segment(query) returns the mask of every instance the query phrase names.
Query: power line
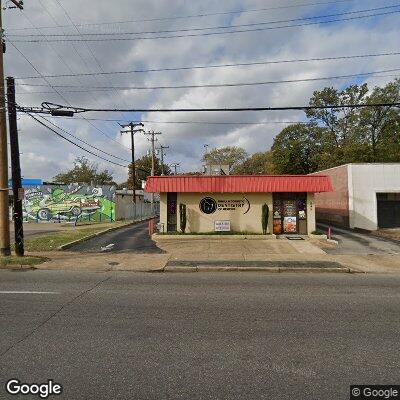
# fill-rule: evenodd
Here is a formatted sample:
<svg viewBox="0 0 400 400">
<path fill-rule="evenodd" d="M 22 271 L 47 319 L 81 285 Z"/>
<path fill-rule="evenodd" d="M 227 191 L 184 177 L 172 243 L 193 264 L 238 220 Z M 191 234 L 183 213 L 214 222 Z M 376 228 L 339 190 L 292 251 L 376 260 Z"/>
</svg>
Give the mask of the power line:
<svg viewBox="0 0 400 400">
<path fill-rule="evenodd" d="M 85 148 L 74 142 L 58 132 L 54 129 L 49 126 L 30 113 L 28 113 L 28 115 L 40 124 L 57 135 L 75 146 L 92 155 L 112 164 L 122 167 L 128 167 L 125 165 L 123 165 L 116 162 L 112 161 L 93 152 Z"/>
<path fill-rule="evenodd" d="M 63 11 L 66 16 L 80 36 L 82 35 L 79 29 L 75 24 L 71 17 L 59 0 L 54 0 L 59 6 Z M 104 73 L 102 66 L 99 61 L 94 52 L 87 42 L 85 42 L 85 45 L 92 57 L 102 73 Z M 124 99 L 123 98 L 123 103 L 125 107 L 127 105 Z M 116 90 L 115 93 L 118 97 L 118 93 Z M 96 81 L 97 81 L 97 77 L 95 76 Z"/>
<path fill-rule="evenodd" d="M 147 22 L 160 21 L 182 19 L 194 18 L 198 18 L 221 15 L 243 14 L 248 13 L 252 13 L 273 10 L 296 8 L 303 7 L 334 4 L 347 3 L 355 1 L 356 0 L 341 0 L 337 1 L 318 2 L 297 4 L 296 4 L 263 8 L 242 10 L 222 12 L 206 13 L 188 15 L 176 16 L 164 17 L 160 17 L 145 19 L 127 20 L 110 22 L 90 23 L 75 24 L 76 26 L 81 27 L 97 26 L 108 25 L 125 24 L 141 22 Z M 71 27 L 71 25 L 60 25 L 56 26 L 45 26 L 39 28 L 41 29 L 53 29 L 57 27 Z M 17 31 L 28 30 L 31 28 L 12 28 L 8 31 Z"/>
<path fill-rule="evenodd" d="M 47 78 L 43 77 L 41 73 L 34 65 L 25 55 L 14 43 L 10 42 L 9 42 L 17 51 L 29 64 L 48 84 L 54 91 L 57 94 L 68 104 L 70 104 L 70 102 L 49 82 Z M 110 137 L 103 131 L 90 122 L 88 123 L 95 128 L 98 131 L 104 135 L 104 136 L 118 144 L 126 150 L 128 150 L 128 148 L 127 148 L 115 140 Z"/>
<path fill-rule="evenodd" d="M 297 83 L 302 82 L 308 82 L 330 80 L 366 76 L 374 75 L 384 73 L 400 71 L 399 67 L 394 69 L 382 70 L 362 73 L 341 75 L 327 77 L 307 78 L 302 79 L 280 80 L 269 81 L 249 82 L 230 83 L 208 84 L 175 85 L 153 86 L 104 86 L 60 85 L 53 85 L 51 86 L 59 89 L 72 88 L 80 88 L 83 90 L 78 90 L 74 92 L 85 91 L 84 89 L 97 90 L 152 90 L 175 89 L 213 88 L 226 87 L 234 87 L 257 86 L 275 84 Z M 37 84 L 21 83 L 16 86 L 29 87 L 46 87 L 49 85 L 41 84 Z"/>
<path fill-rule="evenodd" d="M 310 20 L 327 18 L 348 15 L 391 9 L 399 7 L 399 5 L 390 5 L 392 6 L 387 6 L 365 9 L 345 12 L 328 14 L 323 15 L 281 20 L 274 20 L 263 22 L 259 22 L 243 24 L 229 25 L 222 25 L 203 27 L 168 30 L 125 32 L 111 32 L 107 33 L 103 32 L 87 33 L 81 33 L 75 25 L 73 25 L 78 32 L 77 34 L 71 33 L 53 33 L 44 35 L 42 36 L 50 37 L 77 37 L 100 36 L 121 36 L 147 34 L 179 33 L 183 32 L 200 31 L 220 29 L 228 29 L 237 28 L 258 26 L 282 23 L 285 23 Z M 42 35 L 32 34 L 11 34 L 7 37 L 36 37 Z M 55 0 L 65 12 L 68 15 L 65 10 L 59 2 Z M 72 24 L 72 20 L 69 18 Z"/>
<path fill-rule="evenodd" d="M 94 112 L 141 112 L 145 113 L 156 112 L 233 112 L 256 111 L 292 111 L 296 110 L 301 111 L 321 109 L 339 109 L 375 107 L 400 107 L 400 102 L 372 103 L 347 104 L 335 105 L 313 106 L 291 106 L 269 107 L 258 107 L 218 108 L 152 108 L 154 109 L 146 108 L 123 109 L 115 108 L 102 108 L 104 109 L 96 108 L 73 107 L 47 102 L 42 102 L 42 109 L 21 107 L 20 109 L 25 112 L 30 111 L 28 112 L 43 113 L 48 113 L 52 110 L 71 110 L 75 113 Z"/>
<path fill-rule="evenodd" d="M 50 121 L 46 118 L 42 116 L 40 117 L 56 128 L 67 134 L 72 137 L 81 142 L 102 153 L 125 162 L 130 162 L 129 160 L 116 156 L 101 149 L 83 140 L 69 132 Z M 81 119 L 85 120 L 87 119 L 83 118 Z"/>
<path fill-rule="evenodd" d="M 196 37 L 220 35 L 235 33 L 239 33 L 254 32 L 290 28 L 308 26 L 338 22 L 343 22 L 379 16 L 395 14 L 400 12 L 400 10 L 391 11 L 372 14 L 338 19 L 333 19 L 326 21 L 318 21 L 299 24 L 285 25 L 273 27 L 265 27 L 255 28 L 217 32 L 199 33 L 178 35 L 160 36 L 154 36 L 150 37 L 146 36 L 138 37 L 122 37 L 100 38 L 80 38 L 74 39 L 56 38 L 54 39 L 50 37 L 47 41 L 56 42 L 95 42 L 118 41 L 152 40 L 159 39 L 184 38 L 191 37 Z M 18 39 L 13 42 L 30 43 L 42 43 L 46 40 L 38 39 Z"/>
<path fill-rule="evenodd" d="M 104 132 L 103 130 L 99 128 L 91 122 L 87 121 L 89 125 L 95 129 L 108 139 L 114 142 L 127 151 L 129 149 L 117 141 Z M 71 43 L 71 45 L 75 53 L 76 53 L 88 70 L 90 70 L 90 68 L 86 61 L 78 51 L 74 43 Z M 47 14 L 53 20 L 56 25 L 58 25 L 58 23 L 54 16 L 50 12 L 45 6 L 41 0 L 38 0 L 41 6 Z M 56 0 L 59 5 L 65 13 L 72 23 L 73 23 L 72 19 L 69 16 L 62 5 Z M 68 69 L 72 72 L 70 66 L 64 61 L 65 65 L 67 65 Z M 93 53 L 92 55 L 97 63 L 99 63 L 95 57 Z M 63 59 L 56 51 L 56 53 L 61 60 Z M 41 29 L 36 28 L 41 34 L 44 37 L 40 30 Z M 90 50 L 89 45 L 85 43 L 87 48 Z M 49 44 L 54 51 L 54 49 L 51 43 Z M 95 102 L 98 103 L 97 99 L 94 97 Z M 34 27 L 36 26 L 29 20 Z M 96 80 L 98 83 L 97 77 Z"/>
<path fill-rule="evenodd" d="M 400 55 L 400 52 L 385 52 L 383 53 L 353 55 L 329 57 L 319 57 L 304 59 L 274 60 L 270 61 L 260 61 L 250 62 L 234 63 L 216 64 L 206 65 L 188 66 L 160 68 L 140 69 L 125 71 L 96 72 L 86 73 L 61 74 L 49 75 L 35 76 L 17 77 L 13 79 L 17 80 L 36 79 L 41 79 L 42 77 L 53 78 L 83 76 L 128 74 L 137 73 L 142 73 L 185 70 L 202 69 L 221 68 L 232 67 L 253 66 L 275 64 L 310 62 L 325 61 L 344 60 L 351 59 L 368 58 Z"/>
<path fill-rule="evenodd" d="M 139 121 L 131 121 L 135 123 L 143 122 L 141 123 L 164 124 L 193 124 L 216 125 L 258 125 L 281 124 L 289 124 L 308 123 L 304 121 L 263 121 L 259 122 L 233 121 L 230 122 L 226 121 L 166 121 L 144 120 Z M 121 123 L 125 120 L 119 119 L 113 119 L 91 118 L 84 118 L 87 120 L 95 121 L 114 122 L 119 122 Z M 53 117 L 52 118 L 60 119 L 61 118 L 71 118 L 69 117 L 59 117 L 61 116 Z M 84 119 L 81 117 L 76 117 L 75 115 L 74 120 Z M 21 115 L 26 115 L 25 113 Z"/>
</svg>

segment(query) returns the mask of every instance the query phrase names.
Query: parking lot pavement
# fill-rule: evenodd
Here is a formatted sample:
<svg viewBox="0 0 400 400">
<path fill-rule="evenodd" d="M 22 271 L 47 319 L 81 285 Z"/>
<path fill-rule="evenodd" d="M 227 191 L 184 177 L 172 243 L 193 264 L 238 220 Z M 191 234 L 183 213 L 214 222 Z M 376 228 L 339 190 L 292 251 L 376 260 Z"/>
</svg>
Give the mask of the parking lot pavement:
<svg viewBox="0 0 400 400">
<path fill-rule="evenodd" d="M 148 231 L 148 220 L 137 224 L 121 228 L 98 236 L 73 246 L 68 250 L 75 252 L 125 252 L 155 254 L 161 254 L 163 252 L 150 237 Z"/>
<path fill-rule="evenodd" d="M 123 272 L 92 273 L 84 272 L 40 271 L 17 272 L 0 271 L 0 398 L 6 400 L 16 398 L 5 393 L 5 381 L 15 377 L 26 383 L 43 382 L 52 379 L 63 386 L 63 394 L 53 399 L 98 400 L 222 399 L 227 400 L 288 399 L 314 399 L 335 400 L 349 398 L 350 384 L 392 384 L 398 382 L 398 342 L 400 302 L 400 275 L 333 274 L 321 275 L 229 273 L 169 274 L 134 274 Z"/>
<path fill-rule="evenodd" d="M 371 255 L 375 254 L 388 255 L 400 255 L 400 243 L 392 240 L 376 236 L 366 233 L 361 233 L 334 227 L 332 229 L 333 240 L 334 238 L 340 243 L 336 246 L 327 246 L 324 250 L 329 254 L 338 254 Z M 319 225 L 325 230 L 327 229 L 327 225 Z"/>
</svg>

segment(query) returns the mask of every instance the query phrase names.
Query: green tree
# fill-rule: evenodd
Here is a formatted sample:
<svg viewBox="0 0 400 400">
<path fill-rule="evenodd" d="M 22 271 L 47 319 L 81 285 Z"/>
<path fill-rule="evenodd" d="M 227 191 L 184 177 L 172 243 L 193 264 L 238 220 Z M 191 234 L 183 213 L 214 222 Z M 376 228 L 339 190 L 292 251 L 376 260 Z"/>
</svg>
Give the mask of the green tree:
<svg viewBox="0 0 400 400">
<path fill-rule="evenodd" d="M 67 184 L 74 183 L 83 183 L 90 184 L 92 183 L 98 185 L 114 184 L 112 173 L 107 169 L 100 171 L 98 165 L 89 161 L 86 157 L 82 156 L 83 157 L 77 157 L 74 162 L 74 167 L 70 170 L 64 173 L 60 173 L 53 178 L 54 182 Z"/>
<path fill-rule="evenodd" d="M 152 157 L 146 155 L 136 160 L 135 164 L 136 174 L 136 188 L 141 188 L 141 181 L 147 179 L 147 177 L 151 175 Z M 132 187 L 133 179 L 133 173 L 132 164 L 129 165 L 128 180 L 127 184 L 130 189 Z M 162 172 L 161 164 L 158 158 L 155 158 L 155 175 L 159 176 Z M 166 164 L 164 164 L 164 175 L 171 175 L 171 171 L 170 167 Z"/>
<path fill-rule="evenodd" d="M 232 174 L 242 174 L 246 175 L 265 174 L 274 174 L 274 168 L 272 151 L 267 151 L 263 152 L 259 152 L 255 153 L 238 165 L 232 170 Z"/>
<path fill-rule="evenodd" d="M 391 106 L 385 107 L 368 107 L 360 110 L 360 122 L 358 130 L 358 134 L 365 150 L 367 161 L 373 162 L 380 161 L 400 161 L 399 125 L 400 115 L 399 108 Z M 368 99 L 368 103 L 392 103 L 400 101 L 400 79 L 396 79 L 394 82 L 390 82 L 384 88 L 376 87 Z"/>
<path fill-rule="evenodd" d="M 308 174 L 315 171 L 318 167 L 319 143 L 322 129 L 312 124 L 302 124 L 298 123 L 287 127 L 280 132 L 275 138 L 272 148 L 274 169 L 277 174 Z"/>
<path fill-rule="evenodd" d="M 248 155 L 246 151 L 242 148 L 234 146 L 228 146 L 221 148 L 212 150 L 205 154 L 202 161 L 209 165 L 229 165 L 230 169 L 234 169 L 240 164 L 247 159 Z"/>
<path fill-rule="evenodd" d="M 315 124 L 324 129 L 320 131 L 319 140 L 323 153 L 320 158 L 319 163 L 319 168 L 326 168 L 354 161 L 354 160 L 361 161 L 364 153 L 360 147 L 360 139 L 357 133 L 357 128 L 360 123 L 359 112 L 359 108 L 327 108 L 325 109 L 315 109 L 307 110 L 306 114 L 310 121 Z M 368 87 L 366 83 L 362 85 L 352 85 L 341 91 L 331 87 L 327 87 L 320 91 L 315 91 L 309 103 L 310 106 L 327 106 L 332 105 L 336 106 L 363 103 L 367 101 Z"/>
</svg>

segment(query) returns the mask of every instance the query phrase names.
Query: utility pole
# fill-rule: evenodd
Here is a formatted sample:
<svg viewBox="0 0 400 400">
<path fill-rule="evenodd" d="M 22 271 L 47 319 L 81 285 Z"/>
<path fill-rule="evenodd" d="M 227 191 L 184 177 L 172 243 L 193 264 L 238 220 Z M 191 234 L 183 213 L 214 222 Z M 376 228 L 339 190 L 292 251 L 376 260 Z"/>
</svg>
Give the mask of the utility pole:
<svg viewBox="0 0 400 400">
<path fill-rule="evenodd" d="M 142 129 L 137 129 L 135 130 L 136 127 L 144 127 L 143 123 L 138 123 L 130 122 L 129 124 L 123 125 L 119 124 L 123 128 L 129 128 L 129 130 L 125 130 L 121 131 L 121 134 L 126 133 L 130 133 L 131 137 L 131 151 L 132 167 L 133 185 L 132 183 L 133 197 L 133 203 L 137 202 L 136 201 L 136 174 L 135 155 L 134 134 L 138 132 L 144 132 L 144 130 Z"/>
<path fill-rule="evenodd" d="M 23 214 L 22 203 L 24 195 L 21 180 L 20 158 L 17 121 L 17 114 L 15 96 L 15 82 L 13 77 L 7 77 L 7 90 L 8 112 L 10 136 L 11 160 L 13 199 L 13 208 L 15 243 L 15 254 L 20 257 L 24 256 L 24 244 L 23 221 Z"/>
<path fill-rule="evenodd" d="M 180 163 L 174 163 L 170 165 L 174 168 L 174 175 L 177 175 L 177 169 L 180 165 Z"/>
<path fill-rule="evenodd" d="M 160 152 L 161 169 L 161 175 L 164 176 L 164 158 L 165 152 L 164 154 L 164 149 L 169 149 L 169 146 L 165 146 L 161 145 L 160 146 L 158 149 Z"/>
<path fill-rule="evenodd" d="M 2 23 L 2 9 L 3 11 L 2 1 L 0 0 L 0 81 L 0 161 L 0 256 L 7 256 L 11 255 L 10 244 L 9 209 L 8 204 L 9 199 L 8 178 L 7 130 L 6 117 L 5 91 L 4 84 L 4 76 L 3 55 L 5 52 L 5 48 L 4 33 Z M 11 0 L 15 7 L 22 9 L 22 3 L 16 0 Z"/>
<path fill-rule="evenodd" d="M 0 252 L 2 256 L 7 256 L 11 255 L 10 246 L 9 209 L 8 204 L 9 197 L 8 180 L 8 170 L 7 137 L 6 121 L 5 102 L 4 77 L 3 60 L 3 55 L 5 47 L 2 24 L 2 2 L 0 1 L 0 30 L 1 38 L 0 61 L 0 80 L 1 78 L 0 87 Z"/>
<path fill-rule="evenodd" d="M 152 162 L 151 172 L 151 176 L 154 176 L 155 174 L 155 143 L 157 140 L 156 135 L 160 135 L 162 133 L 160 132 L 148 131 L 150 132 L 144 132 L 145 135 L 149 135 L 152 137 L 148 139 L 151 143 L 152 148 L 151 152 Z M 154 211 L 154 193 L 151 193 L 151 207 L 153 213 Z"/>
</svg>

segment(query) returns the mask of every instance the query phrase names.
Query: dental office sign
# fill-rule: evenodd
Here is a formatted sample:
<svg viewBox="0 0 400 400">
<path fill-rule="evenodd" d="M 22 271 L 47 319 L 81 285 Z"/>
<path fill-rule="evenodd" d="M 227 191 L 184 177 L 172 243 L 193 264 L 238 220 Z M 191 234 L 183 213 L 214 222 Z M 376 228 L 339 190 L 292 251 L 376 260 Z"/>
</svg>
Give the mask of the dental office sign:
<svg viewBox="0 0 400 400">
<path fill-rule="evenodd" d="M 202 212 L 206 214 L 212 214 L 216 211 L 239 211 L 246 215 L 250 209 L 250 203 L 248 199 L 244 197 L 241 199 L 216 199 L 209 197 L 205 197 L 199 202 L 199 207 Z"/>
</svg>

